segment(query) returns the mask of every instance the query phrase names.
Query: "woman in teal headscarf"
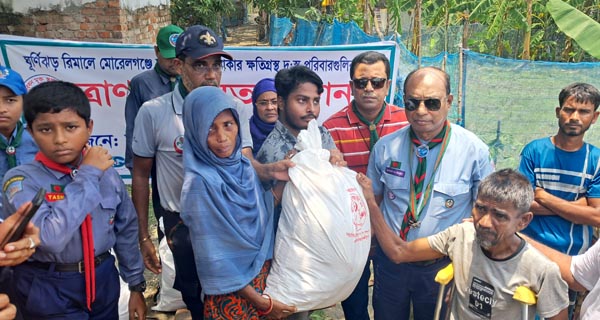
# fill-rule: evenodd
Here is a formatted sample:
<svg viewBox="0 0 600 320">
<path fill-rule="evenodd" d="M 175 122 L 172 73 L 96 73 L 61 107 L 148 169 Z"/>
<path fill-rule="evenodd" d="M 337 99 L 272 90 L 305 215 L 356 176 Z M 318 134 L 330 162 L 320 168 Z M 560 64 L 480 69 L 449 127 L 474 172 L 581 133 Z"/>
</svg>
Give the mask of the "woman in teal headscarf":
<svg viewBox="0 0 600 320">
<path fill-rule="evenodd" d="M 274 234 L 273 227 L 273 198 L 270 192 L 265 192 L 249 160 L 241 155 L 241 137 L 239 131 L 239 120 L 233 98 L 216 87 L 201 87 L 192 91 L 184 100 L 183 121 L 185 130 L 183 155 L 185 174 L 181 200 L 181 218 L 190 230 L 190 236 L 199 277 L 205 298 L 204 319 L 258 319 L 262 316 L 269 318 L 282 318 L 294 312 L 296 308 L 287 306 L 263 293 L 273 253 Z"/>
</svg>

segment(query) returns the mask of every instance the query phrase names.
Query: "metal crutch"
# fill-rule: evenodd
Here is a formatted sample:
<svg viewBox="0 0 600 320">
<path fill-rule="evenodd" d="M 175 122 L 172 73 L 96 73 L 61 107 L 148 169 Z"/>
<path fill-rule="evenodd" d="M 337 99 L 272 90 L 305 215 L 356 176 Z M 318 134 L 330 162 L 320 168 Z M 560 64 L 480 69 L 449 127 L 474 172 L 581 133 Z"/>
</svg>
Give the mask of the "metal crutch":
<svg viewBox="0 0 600 320">
<path fill-rule="evenodd" d="M 522 303 L 522 319 L 528 319 L 528 307 L 535 304 L 537 300 L 536 295 L 530 288 L 523 286 L 518 286 L 513 296 L 513 299 L 518 301 Z"/>
<path fill-rule="evenodd" d="M 439 320 L 440 315 L 444 296 L 445 287 L 451 280 L 452 282 L 454 272 L 452 262 L 446 266 L 446 267 L 442 269 L 436 274 L 435 281 L 441 284 L 440 285 L 437 301 L 436 304 L 434 319 Z"/>
</svg>

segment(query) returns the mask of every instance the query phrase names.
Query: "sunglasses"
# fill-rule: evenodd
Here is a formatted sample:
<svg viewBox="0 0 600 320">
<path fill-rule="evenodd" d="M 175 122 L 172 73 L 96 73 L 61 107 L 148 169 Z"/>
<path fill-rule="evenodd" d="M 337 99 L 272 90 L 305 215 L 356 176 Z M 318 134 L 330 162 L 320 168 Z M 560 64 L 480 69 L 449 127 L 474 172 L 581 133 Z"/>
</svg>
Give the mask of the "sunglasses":
<svg viewBox="0 0 600 320">
<path fill-rule="evenodd" d="M 423 102 L 426 108 L 431 111 L 438 111 L 441 107 L 441 100 L 439 99 L 424 99 L 424 100 L 412 98 L 406 98 L 408 99 L 404 99 L 404 102 L 405 110 L 409 111 L 413 111 L 417 109 L 420 105 L 422 101 Z"/>
<path fill-rule="evenodd" d="M 383 78 L 373 78 L 369 79 L 365 78 L 366 79 L 353 79 L 354 86 L 359 89 L 364 89 L 366 88 L 368 83 L 370 82 L 373 89 L 380 89 L 384 87 L 386 83 L 387 79 Z"/>
</svg>

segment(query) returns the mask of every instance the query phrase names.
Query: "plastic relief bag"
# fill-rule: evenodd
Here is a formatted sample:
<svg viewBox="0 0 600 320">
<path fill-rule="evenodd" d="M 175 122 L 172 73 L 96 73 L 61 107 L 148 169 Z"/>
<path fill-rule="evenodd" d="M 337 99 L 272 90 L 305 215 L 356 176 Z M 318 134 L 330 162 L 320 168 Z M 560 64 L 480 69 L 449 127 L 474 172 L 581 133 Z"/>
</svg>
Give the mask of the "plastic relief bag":
<svg viewBox="0 0 600 320">
<path fill-rule="evenodd" d="M 273 298 L 297 307 L 299 312 L 328 307 L 347 298 L 356 286 L 364 269 L 370 247 L 371 234 L 368 210 L 361 188 L 356 180 L 356 172 L 343 167 L 332 166 L 329 162 L 329 151 L 322 149 L 321 136 L 316 120 L 311 120 L 307 129 L 300 132 L 295 148 L 300 151 L 291 159 L 297 165 L 289 170 L 290 179 L 283 192 L 281 217 L 278 225 L 273 263 L 267 281 L 266 293 L 270 294 Z"/>
<path fill-rule="evenodd" d="M 161 261 L 161 267 L 162 267 L 160 291 L 158 298 L 157 304 L 150 309 L 156 311 L 163 311 L 167 312 L 171 311 L 175 311 L 179 309 L 186 308 L 186 306 L 182 299 L 181 294 L 178 290 L 174 289 L 173 286 L 175 279 L 175 268 L 173 255 L 168 245 L 166 237 L 163 237 L 160 242 L 158 250 Z M 164 230 L 163 222 L 161 217 L 160 228 Z"/>
</svg>

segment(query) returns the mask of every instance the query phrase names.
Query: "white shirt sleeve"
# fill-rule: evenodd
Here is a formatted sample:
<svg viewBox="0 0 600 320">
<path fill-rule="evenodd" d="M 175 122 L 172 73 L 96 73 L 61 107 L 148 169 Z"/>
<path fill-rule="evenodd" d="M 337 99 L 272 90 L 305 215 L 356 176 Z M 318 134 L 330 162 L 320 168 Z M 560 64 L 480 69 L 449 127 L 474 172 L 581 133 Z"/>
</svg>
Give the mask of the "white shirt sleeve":
<svg viewBox="0 0 600 320">
<path fill-rule="evenodd" d="M 583 254 L 573 257 L 571 263 L 570 270 L 576 280 L 588 290 L 592 289 L 600 279 L 600 241 L 597 242 Z"/>
</svg>

